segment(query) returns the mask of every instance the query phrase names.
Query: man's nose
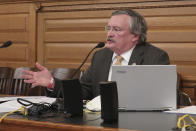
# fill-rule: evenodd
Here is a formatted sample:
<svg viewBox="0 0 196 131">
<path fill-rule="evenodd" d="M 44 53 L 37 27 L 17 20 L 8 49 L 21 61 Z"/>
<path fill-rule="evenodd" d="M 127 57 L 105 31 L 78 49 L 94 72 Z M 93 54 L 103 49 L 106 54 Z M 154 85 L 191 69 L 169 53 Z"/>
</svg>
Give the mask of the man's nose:
<svg viewBox="0 0 196 131">
<path fill-rule="evenodd" d="M 114 31 L 112 29 L 107 32 L 107 36 L 114 36 Z"/>
</svg>

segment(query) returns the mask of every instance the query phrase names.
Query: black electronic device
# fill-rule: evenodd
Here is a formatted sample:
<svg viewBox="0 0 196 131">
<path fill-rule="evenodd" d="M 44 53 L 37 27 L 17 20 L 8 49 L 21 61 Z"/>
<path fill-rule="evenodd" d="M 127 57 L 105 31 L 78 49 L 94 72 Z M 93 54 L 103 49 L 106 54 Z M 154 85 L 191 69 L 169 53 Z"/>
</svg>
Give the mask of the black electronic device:
<svg viewBox="0 0 196 131">
<path fill-rule="evenodd" d="M 64 80 L 62 81 L 63 85 L 64 99 L 64 112 L 67 117 L 80 116 L 84 115 L 83 114 L 83 109 L 82 92 L 80 83 L 78 79 L 73 79 L 71 80 Z"/>
<path fill-rule="evenodd" d="M 118 121 L 118 98 L 117 87 L 116 82 L 112 81 L 108 81 L 110 82 L 101 82 L 99 83 L 100 85 L 101 104 L 101 117 L 104 121 L 105 122 L 114 122 Z"/>
</svg>

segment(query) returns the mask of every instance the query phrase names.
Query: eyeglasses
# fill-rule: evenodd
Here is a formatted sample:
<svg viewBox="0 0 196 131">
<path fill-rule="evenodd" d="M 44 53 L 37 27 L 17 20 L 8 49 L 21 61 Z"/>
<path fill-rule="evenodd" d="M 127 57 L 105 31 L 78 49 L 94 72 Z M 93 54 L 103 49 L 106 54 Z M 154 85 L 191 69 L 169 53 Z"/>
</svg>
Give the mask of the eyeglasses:
<svg viewBox="0 0 196 131">
<path fill-rule="evenodd" d="M 109 25 L 105 26 L 105 31 L 110 32 L 108 31 L 113 31 L 115 33 L 120 33 L 122 31 L 120 27 L 115 26 L 111 27 L 113 26 L 107 26 Z"/>
</svg>

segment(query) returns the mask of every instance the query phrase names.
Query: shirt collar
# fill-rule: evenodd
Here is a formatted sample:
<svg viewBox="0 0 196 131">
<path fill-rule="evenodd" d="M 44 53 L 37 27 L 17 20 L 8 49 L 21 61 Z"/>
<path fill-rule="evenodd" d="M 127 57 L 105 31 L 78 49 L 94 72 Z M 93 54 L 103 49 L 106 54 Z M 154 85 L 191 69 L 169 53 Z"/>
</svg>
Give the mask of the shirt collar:
<svg viewBox="0 0 196 131">
<path fill-rule="evenodd" d="M 122 59 L 128 62 L 129 62 L 130 58 L 134 48 L 136 47 L 134 45 L 131 49 L 121 54 L 120 56 L 124 58 Z M 114 60 L 117 55 L 115 52 L 113 53 L 112 62 Z"/>
</svg>

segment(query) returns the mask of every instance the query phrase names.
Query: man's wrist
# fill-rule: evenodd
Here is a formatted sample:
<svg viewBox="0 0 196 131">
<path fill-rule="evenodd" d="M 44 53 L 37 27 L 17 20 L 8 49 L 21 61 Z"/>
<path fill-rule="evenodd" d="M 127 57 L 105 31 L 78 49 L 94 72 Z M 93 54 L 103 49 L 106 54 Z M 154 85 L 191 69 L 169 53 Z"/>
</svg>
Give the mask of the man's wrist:
<svg viewBox="0 0 196 131">
<path fill-rule="evenodd" d="M 54 87 L 54 79 L 55 78 L 51 77 L 50 81 L 47 87 L 48 88 L 50 89 Z"/>
</svg>

